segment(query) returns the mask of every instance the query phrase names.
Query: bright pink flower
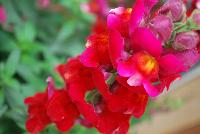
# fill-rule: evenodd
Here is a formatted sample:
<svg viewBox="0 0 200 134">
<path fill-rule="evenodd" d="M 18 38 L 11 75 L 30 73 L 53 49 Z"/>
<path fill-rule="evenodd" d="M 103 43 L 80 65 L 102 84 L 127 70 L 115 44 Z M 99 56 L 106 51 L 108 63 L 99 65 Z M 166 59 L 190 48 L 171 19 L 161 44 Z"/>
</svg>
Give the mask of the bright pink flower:
<svg viewBox="0 0 200 134">
<path fill-rule="evenodd" d="M 6 22 L 7 18 L 6 12 L 4 7 L 0 5 L 0 23 L 4 24 Z"/>
<path fill-rule="evenodd" d="M 185 68 L 181 61 L 178 60 L 175 56 L 171 55 L 165 55 L 163 56 L 161 55 L 162 51 L 162 44 L 160 40 L 156 38 L 152 32 L 149 29 L 145 28 L 137 28 L 131 37 L 132 41 L 132 45 L 131 45 L 134 52 L 134 54 L 127 59 L 128 60 L 118 62 L 118 66 L 117 68 L 119 75 L 130 78 L 127 81 L 130 86 L 141 86 L 143 85 L 147 93 L 151 96 L 156 96 L 160 94 L 165 86 L 167 86 L 168 85 L 163 85 L 164 83 L 159 84 L 155 86 L 152 85 L 154 82 L 159 81 L 159 74 L 164 72 L 169 78 L 169 76 L 174 76 L 174 74 L 177 74 L 183 71 L 185 71 Z M 171 66 L 175 64 L 176 64 L 177 70 L 173 70 L 174 66 Z M 123 42 L 118 42 L 119 45 L 123 44 Z M 157 81 L 152 81 L 152 80 L 156 80 Z M 145 37 L 145 41 L 144 39 L 143 37 Z M 115 44 L 111 44 L 109 45 L 113 45 Z M 115 52 L 117 51 L 113 51 L 113 53 Z"/>
</svg>

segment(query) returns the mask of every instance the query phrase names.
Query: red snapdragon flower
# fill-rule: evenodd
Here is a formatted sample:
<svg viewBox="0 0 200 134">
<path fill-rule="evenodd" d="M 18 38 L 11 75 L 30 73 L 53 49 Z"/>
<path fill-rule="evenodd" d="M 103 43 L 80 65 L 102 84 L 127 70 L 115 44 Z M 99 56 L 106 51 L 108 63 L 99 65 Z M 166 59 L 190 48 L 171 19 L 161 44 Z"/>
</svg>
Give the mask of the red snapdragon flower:
<svg viewBox="0 0 200 134">
<path fill-rule="evenodd" d="M 108 34 L 106 33 L 102 33 L 100 34 L 94 34 L 88 37 L 88 40 L 86 45 L 86 49 L 82 54 L 80 57 L 81 62 L 86 66 L 89 67 L 96 67 L 101 65 L 105 66 L 110 67 L 111 63 L 110 64 L 110 59 L 108 49 L 109 45 L 108 38 Z"/>
<path fill-rule="evenodd" d="M 94 74 L 95 74 L 94 70 L 91 68 L 86 67 L 80 62 L 78 58 L 74 58 L 76 59 L 71 59 L 66 63 L 68 64 L 61 65 L 57 68 L 63 77 L 66 82 L 69 89 L 68 91 L 71 98 L 76 104 L 79 110 L 85 118 L 95 126 L 99 131 L 103 133 L 108 134 L 115 132 L 119 134 L 122 134 L 127 132 L 128 131 L 130 115 L 126 115 L 120 112 L 114 112 L 110 111 L 104 103 L 104 99 L 103 99 L 97 104 L 92 104 L 86 101 L 85 98 L 87 92 L 95 89 L 95 85 L 97 85 L 93 82 L 96 80 L 100 81 L 103 80 L 105 83 L 104 79 L 97 77 L 95 78 Z M 66 77 L 66 75 L 68 76 L 70 77 Z M 103 98 L 105 97 L 107 96 L 103 96 Z M 94 79 L 89 79 L 92 78 Z"/>
<path fill-rule="evenodd" d="M 33 134 L 37 133 L 44 129 L 47 125 L 51 123 L 51 122 L 48 116 L 47 117 L 46 108 L 48 97 L 49 96 L 45 93 L 38 93 L 34 96 L 26 98 L 24 102 L 28 105 L 28 112 L 29 116 L 26 122 L 26 127 L 29 132 Z"/>
<path fill-rule="evenodd" d="M 39 132 L 44 129 L 47 125 L 51 123 L 55 123 L 58 129 L 62 132 L 69 130 L 73 125 L 75 120 L 79 117 L 79 113 L 76 107 L 72 102 L 69 97 L 67 92 L 64 88 L 59 90 L 54 88 L 53 81 L 50 79 L 48 86 L 45 92 L 43 93 L 37 93 L 35 96 L 26 98 L 24 103 L 28 105 L 28 111 L 29 115 L 28 119 L 26 123 L 26 127 L 29 132 L 34 134 Z"/>
<path fill-rule="evenodd" d="M 99 70 L 98 69 L 93 72 L 93 78 L 95 82 L 95 84 L 98 90 L 102 95 L 105 99 L 107 103 L 109 110 L 113 112 L 121 112 L 128 115 L 132 115 L 137 118 L 141 117 L 145 111 L 148 100 L 148 97 L 143 87 L 132 87 L 127 84 L 124 80 L 124 78 L 118 76 L 116 79 L 117 79 L 117 82 L 113 83 L 111 87 L 108 87 L 110 86 L 106 84 L 105 79 L 103 73 Z"/>
</svg>

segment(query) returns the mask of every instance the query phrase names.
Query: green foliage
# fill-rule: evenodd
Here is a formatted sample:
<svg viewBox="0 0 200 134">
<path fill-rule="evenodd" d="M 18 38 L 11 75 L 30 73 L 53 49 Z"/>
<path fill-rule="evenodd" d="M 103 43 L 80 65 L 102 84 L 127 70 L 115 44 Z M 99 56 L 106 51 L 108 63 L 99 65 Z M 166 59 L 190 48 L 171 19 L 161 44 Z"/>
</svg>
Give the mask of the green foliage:
<svg viewBox="0 0 200 134">
<path fill-rule="evenodd" d="M 79 6 L 82 1 L 77 0 L 73 1 L 58 0 L 54 0 L 52 5 L 48 8 L 44 9 L 38 7 L 35 0 L 13 0 L 0 0 L 0 4 L 4 6 L 6 10 L 8 19 L 5 25 L 0 26 L 0 134 L 19 134 L 26 133 L 24 124 L 26 119 L 26 107 L 23 103 L 24 98 L 34 94 L 35 92 L 44 91 L 46 85 L 45 80 L 48 76 L 52 76 L 55 80 L 58 87 L 62 86 L 63 82 L 54 69 L 57 64 L 64 63 L 68 57 L 75 56 L 83 51 L 86 37 L 90 31 L 90 25 L 94 22 L 94 17 L 81 11 Z M 72 129 L 70 133 L 77 134 L 95 132 L 95 130 L 88 130 L 82 127 L 78 126 Z M 50 126 L 42 133 L 47 134 L 54 134 L 58 133 L 54 127 Z"/>
</svg>

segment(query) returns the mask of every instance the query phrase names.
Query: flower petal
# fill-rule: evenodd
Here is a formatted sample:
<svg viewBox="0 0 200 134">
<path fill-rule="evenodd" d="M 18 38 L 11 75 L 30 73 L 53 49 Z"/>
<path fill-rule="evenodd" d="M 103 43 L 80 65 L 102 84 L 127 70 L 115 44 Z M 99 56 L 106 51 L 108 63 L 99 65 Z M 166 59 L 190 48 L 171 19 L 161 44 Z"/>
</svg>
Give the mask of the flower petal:
<svg viewBox="0 0 200 134">
<path fill-rule="evenodd" d="M 158 89 L 152 85 L 149 81 L 145 80 L 143 81 L 143 85 L 145 89 L 149 96 L 154 97 L 158 96 L 160 93 L 159 89 Z"/>
<path fill-rule="evenodd" d="M 80 60 L 85 66 L 90 67 L 96 67 L 98 65 L 99 61 L 94 48 L 93 47 L 90 47 L 86 48 L 86 50 L 81 54 L 80 59 Z"/>
<path fill-rule="evenodd" d="M 160 69 L 160 73 L 163 75 L 171 75 L 183 72 L 187 70 L 187 69 L 184 65 L 175 55 L 171 54 L 169 54 L 162 56 L 159 60 Z"/>
<path fill-rule="evenodd" d="M 126 77 L 130 77 L 131 76 L 136 72 L 135 69 L 134 65 L 130 62 L 126 61 L 121 61 L 118 63 L 117 70 L 120 76 Z"/>
<path fill-rule="evenodd" d="M 111 31 L 110 29 L 109 38 L 109 50 L 111 61 L 114 67 L 117 68 L 117 63 L 120 58 L 122 58 L 122 56 L 124 48 L 124 40 L 123 38 L 117 30 L 113 29 Z"/>
<path fill-rule="evenodd" d="M 152 55 L 152 56 L 159 57 L 161 55 L 162 51 L 162 44 L 160 40 L 156 38 L 156 37 L 149 29 L 145 28 L 137 28 L 135 32 L 132 34 L 131 38 L 132 42 L 132 46 L 131 46 L 134 50 L 145 51 Z"/>
<path fill-rule="evenodd" d="M 143 79 L 141 75 L 138 73 L 136 73 L 130 77 L 127 81 L 127 83 L 131 86 L 141 86 L 142 82 L 142 78 Z"/>
<path fill-rule="evenodd" d="M 136 29 L 138 27 L 139 27 L 143 20 L 144 18 L 145 20 L 145 15 L 147 15 L 150 11 L 153 6 L 159 1 L 157 0 L 137 0 L 132 9 L 133 12 L 132 12 L 130 20 L 130 35 L 132 35 Z"/>
</svg>

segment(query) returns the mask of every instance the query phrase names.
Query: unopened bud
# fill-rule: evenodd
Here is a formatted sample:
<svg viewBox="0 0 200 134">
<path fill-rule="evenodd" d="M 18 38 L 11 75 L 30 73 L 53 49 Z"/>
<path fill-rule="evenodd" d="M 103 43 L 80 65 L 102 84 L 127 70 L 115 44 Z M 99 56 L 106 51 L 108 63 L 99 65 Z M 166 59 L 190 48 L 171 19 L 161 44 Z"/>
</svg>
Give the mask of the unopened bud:
<svg viewBox="0 0 200 134">
<path fill-rule="evenodd" d="M 199 41 L 199 38 L 198 33 L 191 31 L 192 32 L 188 32 L 178 33 L 180 34 L 176 35 L 175 40 L 172 46 L 173 46 L 174 49 L 179 50 L 185 50 L 192 49 L 196 47 Z"/>
<path fill-rule="evenodd" d="M 182 0 L 168 0 L 166 4 L 163 5 L 159 11 L 159 14 L 165 15 L 169 16 L 172 20 L 176 22 L 177 21 L 181 20 L 185 14 L 186 13 L 186 9 L 185 5 Z"/>
<path fill-rule="evenodd" d="M 166 16 L 162 15 L 161 16 L 157 16 L 151 20 L 149 24 L 149 28 L 155 33 L 158 34 L 159 38 L 162 40 L 166 41 L 170 39 L 173 29 L 173 24 L 170 18 Z"/>
<path fill-rule="evenodd" d="M 200 10 L 199 9 L 195 9 L 197 10 L 194 10 L 191 16 L 192 22 L 196 25 L 200 26 Z"/>
</svg>

